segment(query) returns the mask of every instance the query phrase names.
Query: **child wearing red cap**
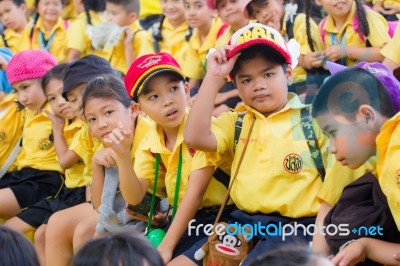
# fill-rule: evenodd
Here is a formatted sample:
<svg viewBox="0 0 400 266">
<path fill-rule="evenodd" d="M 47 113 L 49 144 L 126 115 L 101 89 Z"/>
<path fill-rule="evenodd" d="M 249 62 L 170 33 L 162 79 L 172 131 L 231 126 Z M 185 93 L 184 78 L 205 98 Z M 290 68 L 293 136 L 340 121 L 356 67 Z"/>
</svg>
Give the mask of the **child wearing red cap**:
<svg viewBox="0 0 400 266">
<path fill-rule="evenodd" d="M 213 222 L 226 191 L 225 185 L 211 177 L 215 166 L 204 167 L 204 154 L 187 146 L 183 139 L 183 131 L 188 113 L 189 88 L 182 71 L 179 65 L 171 55 L 166 53 L 158 53 L 145 55 L 135 60 L 125 78 L 126 89 L 135 102 L 134 108 L 145 113 L 155 122 L 136 152 L 134 165 L 127 154 L 130 150 L 131 144 L 127 141 L 130 137 L 129 131 L 124 128 L 117 128 L 108 135 L 105 142 L 112 148 L 116 155 L 116 161 L 119 167 L 120 184 L 124 183 L 125 187 L 121 191 L 128 204 L 136 205 L 143 201 L 146 191 L 159 197 L 166 197 L 169 204 L 173 206 L 172 216 L 174 221 L 170 225 L 165 237 L 158 248 L 166 264 L 173 258 L 183 253 L 200 239 L 204 238 L 204 233 L 196 236 L 192 232 L 191 237 L 185 231 L 191 219 L 195 218 L 194 224 Z M 221 166 L 222 171 L 229 172 L 229 165 Z M 156 168 L 159 174 L 155 175 Z"/>
<path fill-rule="evenodd" d="M 57 161 L 55 149 L 53 144 L 52 125 L 50 120 L 44 110 L 51 110 L 41 86 L 41 80 L 49 69 L 55 66 L 57 62 L 55 58 L 47 52 L 42 50 L 29 50 L 17 54 L 9 61 L 6 71 L 7 77 L 16 92 L 18 102 L 24 106 L 25 110 L 21 149 L 17 158 L 17 162 L 18 170 L 6 174 L 0 181 L 0 196 L 1 200 L 0 213 L 1 218 L 9 219 L 19 214 L 41 199 L 49 197 L 57 197 L 62 187 L 64 180 L 61 168 Z M 14 223 L 10 219 L 7 225 L 18 230 L 25 227 L 30 221 Z"/>
<path fill-rule="evenodd" d="M 233 158 L 231 176 L 236 176 L 230 195 L 237 207 L 231 214 L 233 221 L 242 224 L 273 226 L 280 224 L 296 224 L 291 233 L 283 237 L 282 233 L 270 228 L 265 230 L 261 228 L 251 236 L 254 244 L 258 243 L 244 261 L 242 265 L 247 265 L 259 254 L 289 243 L 298 242 L 307 244 L 312 238 L 313 229 L 309 231 L 309 226 L 314 227 L 315 218 L 320 208 L 320 199 L 333 204 L 341 194 L 343 186 L 331 177 L 331 171 L 340 169 L 342 183 L 347 183 L 358 176 L 329 160 L 327 150 L 328 140 L 311 119 L 309 107 L 301 103 L 297 95 L 287 92 L 288 81 L 292 74 L 292 70 L 296 65 L 299 46 L 293 39 L 287 44 L 278 31 L 265 25 L 254 23 L 239 30 L 232 37 L 230 46 L 219 49 L 209 56 L 206 76 L 188 119 L 185 130 L 185 141 L 197 149 L 212 152 L 208 161 L 212 164 L 217 164 L 223 154 L 228 154 Z M 228 74 L 237 87 L 244 104 L 234 112 L 226 113 L 211 121 L 212 104 L 219 86 Z M 235 149 L 234 140 L 235 122 L 239 117 L 242 111 L 243 127 Z M 247 149 L 243 156 L 245 145 Z"/>
</svg>

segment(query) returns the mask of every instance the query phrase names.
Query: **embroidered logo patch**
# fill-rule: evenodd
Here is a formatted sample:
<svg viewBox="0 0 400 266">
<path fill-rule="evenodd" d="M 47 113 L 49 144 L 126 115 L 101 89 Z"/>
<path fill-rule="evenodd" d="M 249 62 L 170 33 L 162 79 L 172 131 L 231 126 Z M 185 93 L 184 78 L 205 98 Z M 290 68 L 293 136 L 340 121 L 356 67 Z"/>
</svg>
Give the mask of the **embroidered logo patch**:
<svg viewBox="0 0 400 266">
<path fill-rule="evenodd" d="M 400 169 L 398 169 L 395 173 L 395 177 L 397 181 L 397 184 L 400 185 Z"/>
<path fill-rule="evenodd" d="M 0 143 L 5 141 L 6 139 L 6 133 L 1 131 L 0 132 Z"/>
<path fill-rule="evenodd" d="M 49 139 L 45 138 L 43 140 L 42 138 L 39 142 L 39 149 L 42 150 L 48 150 L 52 147 L 52 143 Z"/>
<path fill-rule="evenodd" d="M 300 172 L 302 170 L 303 162 L 301 156 L 297 154 L 293 153 L 290 154 L 289 154 L 284 158 L 283 165 L 284 169 L 288 172 L 292 174 L 296 174 Z"/>
</svg>

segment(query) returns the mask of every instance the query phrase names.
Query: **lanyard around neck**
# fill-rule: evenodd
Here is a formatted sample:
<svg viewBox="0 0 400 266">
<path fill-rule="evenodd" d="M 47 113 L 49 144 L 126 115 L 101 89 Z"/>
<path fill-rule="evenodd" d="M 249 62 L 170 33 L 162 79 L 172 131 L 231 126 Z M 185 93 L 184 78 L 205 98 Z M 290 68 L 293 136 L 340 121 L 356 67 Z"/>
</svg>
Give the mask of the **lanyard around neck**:
<svg viewBox="0 0 400 266">
<path fill-rule="evenodd" d="M 40 29 L 39 31 L 39 37 L 40 45 L 40 49 L 45 49 L 43 50 L 49 51 L 50 46 L 55 36 L 57 30 L 54 31 L 49 38 L 49 39 L 46 40 L 44 34 Z"/>
<path fill-rule="evenodd" d="M 340 45 L 340 47 L 344 47 L 346 44 L 346 32 L 345 30 L 340 40 L 337 38 L 336 34 L 331 32 L 330 35 L 331 44 L 334 45 Z M 341 58 L 341 64 L 345 66 L 346 66 L 346 58 Z"/>
</svg>

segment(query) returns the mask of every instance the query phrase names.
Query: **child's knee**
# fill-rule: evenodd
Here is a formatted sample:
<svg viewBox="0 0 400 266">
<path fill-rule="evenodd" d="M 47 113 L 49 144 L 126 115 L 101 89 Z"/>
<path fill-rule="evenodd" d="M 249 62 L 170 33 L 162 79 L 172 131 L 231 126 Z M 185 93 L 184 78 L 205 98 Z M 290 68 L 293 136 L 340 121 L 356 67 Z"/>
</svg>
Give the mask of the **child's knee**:
<svg viewBox="0 0 400 266">
<path fill-rule="evenodd" d="M 34 238 L 35 245 L 43 245 L 45 241 L 46 229 L 47 225 L 45 224 L 43 224 L 35 231 Z"/>
</svg>

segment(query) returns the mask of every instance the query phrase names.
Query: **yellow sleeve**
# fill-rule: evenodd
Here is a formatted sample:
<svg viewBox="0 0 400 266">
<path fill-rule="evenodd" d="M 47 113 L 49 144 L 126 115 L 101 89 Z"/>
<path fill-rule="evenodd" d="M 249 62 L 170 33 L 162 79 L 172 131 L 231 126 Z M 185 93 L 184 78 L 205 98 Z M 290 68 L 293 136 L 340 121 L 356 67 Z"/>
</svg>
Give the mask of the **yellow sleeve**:
<svg viewBox="0 0 400 266">
<path fill-rule="evenodd" d="M 296 40 L 300 45 L 300 52 L 303 56 L 311 52 L 311 49 L 309 45 L 307 36 L 306 31 L 306 15 L 304 14 L 298 14 L 295 19 L 294 23 L 293 30 L 294 37 Z M 315 51 L 323 51 L 324 49 L 324 45 L 321 38 L 318 26 L 310 17 L 310 33 L 313 40 L 314 48 Z"/>
<path fill-rule="evenodd" d="M 136 34 L 133 39 L 132 46 L 134 53 L 135 56 L 137 57 L 141 56 L 145 54 L 154 53 L 153 44 L 152 46 L 151 38 L 148 37 L 148 32 L 144 30 L 139 30 Z"/>
<path fill-rule="evenodd" d="M 21 35 L 21 39 L 17 48 L 18 52 L 29 50 L 32 48 L 30 37 L 30 35 L 29 37 L 32 28 L 28 26 L 26 26 L 23 31 Z"/>
<path fill-rule="evenodd" d="M 187 50 L 187 52 L 183 66 L 183 70 L 184 70 L 186 76 L 191 79 L 202 79 L 202 77 L 203 73 L 201 60 L 199 56 L 196 51 L 195 51 L 191 45 L 190 41 Z"/>
<path fill-rule="evenodd" d="M 400 26 L 397 26 L 393 37 L 383 48 L 381 51 L 381 54 L 392 61 L 397 64 L 400 64 L 400 52 L 399 54 L 400 48 Z"/>
<path fill-rule="evenodd" d="M 384 17 L 378 13 L 370 10 L 366 10 L 366 15 L 369 27 L 370 32 L 368 36 L 368 40 L 372 46 L 373 47 L 378 47 L 380 48 L 390 41 L 390 37 L 388 31 L 388 25 Z"/>
<path fill-rule="evenodd" d="M 70 24 L 68 29 L 67 30 L 67 48 L 69 49 L 73 49 L 81 52 L 82 54 L 85 50 L 86 46 L 84 35 L 84 31 L 85 27 L 83 24 L 84 21 L 80 19 L 77 19 Z"/>
<path fill-rule="evenodd" d="M 94 143 L 87 124 L 85 124 L 74 136 L 72 142 L 69 147 L 69 149 L 73 151 L 82 159 L 86 166 L 87 165 L 91 164 L 91 162 L 94 150 Z"/>
</svg>

